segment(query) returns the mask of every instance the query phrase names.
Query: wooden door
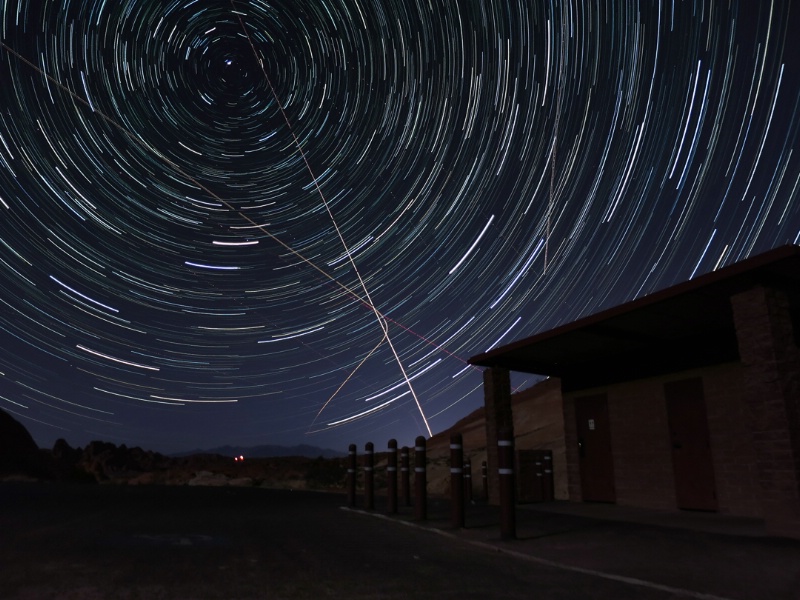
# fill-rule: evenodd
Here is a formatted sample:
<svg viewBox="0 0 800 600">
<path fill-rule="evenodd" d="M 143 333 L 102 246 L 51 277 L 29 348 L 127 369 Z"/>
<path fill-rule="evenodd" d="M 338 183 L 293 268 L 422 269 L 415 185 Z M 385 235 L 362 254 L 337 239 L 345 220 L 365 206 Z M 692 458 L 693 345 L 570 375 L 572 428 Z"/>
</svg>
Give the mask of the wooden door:
<svg viewBox="0 0 800 600">
<path fill-rule="evenodd" d="M 615 502 L 614 472 L 611 445 L 611 438 L 606 394 L 575 398 L 575 404 L 582 496 L 583 501 L 608 502 Z"/>
<path fill-rule="evenodd" d="M 715 486 L 715 481 L 702 380 L 698 378 L 665 383 L 664 387 L 672 449 L 672 457 L 674 472 L 677 506 L 682 509 L 715 511 L 718 507 Z"/>
</svg>

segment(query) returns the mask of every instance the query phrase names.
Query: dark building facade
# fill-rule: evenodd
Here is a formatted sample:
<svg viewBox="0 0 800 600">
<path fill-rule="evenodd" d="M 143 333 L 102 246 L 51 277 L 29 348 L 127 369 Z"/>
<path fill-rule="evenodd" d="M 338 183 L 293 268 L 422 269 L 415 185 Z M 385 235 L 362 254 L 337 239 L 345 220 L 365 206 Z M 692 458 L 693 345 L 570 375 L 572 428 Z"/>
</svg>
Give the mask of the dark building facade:
<svg viewBox="0 0 800 600">
<path fill-rule="evenodd" d="M 561 379 L 568 489 L 570 500 L 606 502 L 660 509 L 704 510 L 764 519 L 768 532 L 800 538 L 800 247 L 785 246 L 656 293 L 471 358 L 470 363 L 486 367 L 484 382 L 487 416 L 487 445 L 510 423 L 509 371 L 536 373 Z"/>
</svg>

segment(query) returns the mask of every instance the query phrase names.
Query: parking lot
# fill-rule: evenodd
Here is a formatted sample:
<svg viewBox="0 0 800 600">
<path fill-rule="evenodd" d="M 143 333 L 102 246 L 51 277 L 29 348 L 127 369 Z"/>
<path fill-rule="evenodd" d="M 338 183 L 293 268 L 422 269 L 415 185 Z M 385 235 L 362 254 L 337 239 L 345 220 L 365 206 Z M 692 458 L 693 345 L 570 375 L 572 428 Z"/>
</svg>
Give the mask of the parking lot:
<svg viewBox="0 0 800 600">
<path fill-rule="evenodd" d="M 686 531 L 520 509 L 520 540 L 502 541 L 496 526 L 494 507 L 471 506 L 466 529 L 452 531 L 446 521 L 446 502 L 433 501 L 428 522 L 414 522 L 408 509 L 388 518 L 378 507 L 373 511 L 343 509 L 344 495 L 249 488 L 214 488 L 151 486 L 115 486 L 0 483 L 0 595 L 4 598 L 288 598 L 532 598 L 661 599 L 682 597 L 713 598 L 800 598 L 800 545 L 795 541 Z M 713 562 L 689 568 L 657 563 L 692 548 Z"/>
</svg>

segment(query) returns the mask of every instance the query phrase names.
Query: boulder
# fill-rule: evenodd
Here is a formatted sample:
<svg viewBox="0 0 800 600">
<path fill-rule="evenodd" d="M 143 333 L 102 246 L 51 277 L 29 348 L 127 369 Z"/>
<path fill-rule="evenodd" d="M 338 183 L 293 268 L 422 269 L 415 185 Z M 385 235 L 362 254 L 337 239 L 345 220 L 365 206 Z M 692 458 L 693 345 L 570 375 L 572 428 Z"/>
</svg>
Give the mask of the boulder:
<svg viewBox="0 0 800 600">
<path fill-rule="evenodd" d="M 136 478 L 143 473 L 162 470 L 168 467 L 171 459 L 157 452 L 145 451 L 138 447 L 129 448 L 124 444 L 118 447 L 111 442 L 93 441 L 84 448 L 78 463 L 79 467 L 93 476 L 99 482 L 111 480 L 116 481 L 123 481 Z"/>
</svg>

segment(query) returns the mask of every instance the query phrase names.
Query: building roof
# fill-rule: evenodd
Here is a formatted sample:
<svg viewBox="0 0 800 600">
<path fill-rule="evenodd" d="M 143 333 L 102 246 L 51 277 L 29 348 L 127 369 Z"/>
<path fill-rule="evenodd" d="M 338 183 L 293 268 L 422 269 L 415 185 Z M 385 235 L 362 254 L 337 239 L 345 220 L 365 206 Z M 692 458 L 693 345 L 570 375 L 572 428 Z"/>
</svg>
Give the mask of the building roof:
<svg viewBox="0 0 800 600">
<path fill-rule="evenodd" d="M 796 344 L 800 330 L 800 246 L 783 246 L 691 280 L 470 358 L 470 364 L 559 377 L 565 391 L 580 389 L 740 360 L 730 300 L 732 295 L 760 284 L 785 290 L 789 296 Z"/>
</svg>

